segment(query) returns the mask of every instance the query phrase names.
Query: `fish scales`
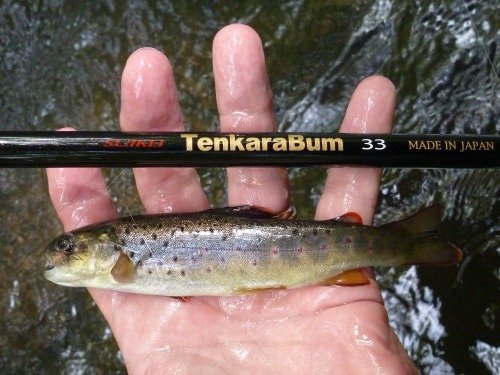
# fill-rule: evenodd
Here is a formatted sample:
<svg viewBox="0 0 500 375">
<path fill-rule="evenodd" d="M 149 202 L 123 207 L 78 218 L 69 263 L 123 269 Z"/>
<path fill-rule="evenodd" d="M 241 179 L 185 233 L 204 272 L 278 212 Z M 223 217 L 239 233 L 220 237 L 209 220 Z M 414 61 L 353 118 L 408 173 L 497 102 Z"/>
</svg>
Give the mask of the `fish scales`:
<svg viewBox="0 0 500 375">
<path fill-rule="evenodd" d="M 369 266 L 391 266 L 411 263 L 416 241 L 411 231 L 402 228 L 365 226 L 340 220 L 317 221 L 307 220 L 279 220 L 264 212 L 252 208 L 218 209 L 186 214 L 144 215 L 118 219 L 114 221 L 77 230 L 56 239 L 49 247 L 53 251 L 65 239 L 73 244 L 73 251 L 78 257 L 68 253 L 66 259 L 57 251 L 46 272 L 47 278 L 64 285 L 101 287 L 130 292 L 176 296 L 201 295 L 228 295 L 265 289 L 294 288 L 306 285 L 320 284 L 343 271 Z"/>
</svg>

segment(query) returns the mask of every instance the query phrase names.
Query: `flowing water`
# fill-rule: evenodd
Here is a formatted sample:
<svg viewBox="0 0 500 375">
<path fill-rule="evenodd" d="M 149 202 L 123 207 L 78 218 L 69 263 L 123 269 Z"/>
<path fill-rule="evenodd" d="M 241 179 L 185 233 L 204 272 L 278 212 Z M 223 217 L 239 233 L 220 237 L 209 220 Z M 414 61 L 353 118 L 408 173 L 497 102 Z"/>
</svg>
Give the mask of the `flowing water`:
<svg viewBox="0 0 500 375">
<path fill-rule="evenodd" d="M 239 2 L 209 1 L 94 1 L 68 2 L 53 0 L 23 1 L 0 1 L 0 130 L 52 130 L 67 124 L 83 130 L 112 130 L 117 128 L 120 73 L 129 54 L 140 46 L 153 46 L 167 53 L 173 64 L 187 127 L 198 130 L 216 130 L 218 122 L 211 69 L 211 39 L 226 23 L 245 22 L 257 30 L 263 39 L 280 130 L 327 132 L 337 129 L 355 85 L 368 74 L 384 74 L 394 82 L 399 92 L 394 131 L 401 133 L 499 134 L 499 8 L 497 0 L 440 1 L 436 0 L 283 1 L 279 3 L 264 0 Z M 498 170 L 385 170 L 376 222 L 383 222 L 402 216 L 432 202 L 442 202 L 447 210 L 440 234 L 464 249 L 464 260 L 458 268 L 414 268 L 382 270 L 378 273 L 391 323 L 413 359 L 424 373 L 451 373 L 470 374 L 495 373 L 500 367 L 499 317 L 500 215 L 500 174 Z M 124 373 L 124 366 L 112 334 L 85 290 L 54 286 L 43 278 L 41 261 L 42 245 L 62 230 L 49 200 L 44 170 L 34 169 L 14 170 L 0 169 L 0 369 L 2 373 L 58 373 L 77 374 Z M 320 168 L 291 169 L 293 200 L 302 217 L 312 217 L 326 173 Z M 124 170 L 110 187 L 124 215 L 124 200 L 133 212 L 141 211 L 130 170 Z M 224 169 L 200 169 L 205 188 L 215 204 L 224 205 Z M 121 172 L 111 168 L 105 172 L 110 182 Z"/>
</svg>

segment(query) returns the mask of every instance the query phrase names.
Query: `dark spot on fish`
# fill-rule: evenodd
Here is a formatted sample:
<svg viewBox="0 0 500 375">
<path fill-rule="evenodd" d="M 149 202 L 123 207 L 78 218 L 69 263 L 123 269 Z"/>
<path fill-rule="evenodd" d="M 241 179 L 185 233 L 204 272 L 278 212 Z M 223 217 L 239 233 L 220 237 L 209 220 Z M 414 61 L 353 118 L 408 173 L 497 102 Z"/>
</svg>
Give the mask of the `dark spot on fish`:
<svg viewBox="0 0 500 375">
<path fill-rule="evenodd" d="M 194 263 L 197 259 L 196 256 L 192 255 L 191 258 L 191 259 Z"/>
<path fill-rule="evenodd" d="M 158 229 L 161 229 L 163 227 L 162 223 L 159 223 L 157 226 Z"/>
<path fill-rule="evenodd" d="M 225 233 L 222 238 L 223 241 L 227 240 L 228 237 Z"/>
<path fill-rule="evenodd" d="M 143 245 L 145 244 L 145 241 L 142 237 L 140 240 L 140 244 Z"/>
<path fill-rule="evenodd" d="M 183 270 L 180 271 L 181 276 L 185 276 L 185 271 Z"/>
<path fill-rule="evenodd" d="M 115 251 L 120 251 L 120 249 L 121 249 L 119 245 L 115 245 L 114 248 Z M 86 248 L 88 246 L 85 244 L 81 244 L 82 249 Z"/>
<path fill-rule="evenodd" d="M 275 257 L 279 255 L 279 249 L 275 248 L 273 248 L 272 251 L 272 255 L 275 256 Z"/>
<path fill-rule="evenodd" d="M 168 247 L 168 241 L 164 241 L 163 246 L 164 247 Z"/>
<path fill-rule="evenodd" d="M 298 235 L 298 230 L 299 229 L 295 228 L 292 230 L 292 234 L 296 235 L 297 233 Z"/>
<path fill-rule="evenodd" d="M 148 274 L 152 274 L 153 270 L 152 272 L 152 269 L 148 269 Z"/>
<path fill-rule="evenodd" d="M 299 253 L 303 253 L 304 250 L 302 246 L 298 248 L 297 249 L 298 254 Z"/>
<path fill-rule="evenodd" d="M 224 263 L 225 262 L 225 258 L 223 257 L 221 257 L 221 262 Z"/>
<path fill-rule="evenodd" d="M 345 241 L 348 245 L 349 244 L 352 242 L 352 239 L 348 237 L 345 239 Z"/>
<path fill-rule="evenodd" d="M 304 233 L 300 235 L 302 238 L 306 238 L 306 233 L 305 235 Z"/>
<path fill-rule="evenodd" d="M 206 247 L 202 250 L 204 250 L 204 252 L 208 252 L 209 248 L 208 250 L 208 247 Z"/>
<path fill-rule="evenodd" d="M 80 242 L 79 247 L 81 250 L 85 250 L 88 249 L 88 245 L 85 243 L 81 243 Z M 117 246 L 118 245 L 115 245 L 115 250 Z"/>
<path fill-rule="evenodd" d="M 134 258 L 135 254 L 133 251 L 130 251 L 128 254 L 130 258 Z"/>
<path fill-rule="evenodd" d="M 129 227 L 126 227 L 125 230 L 125 234 L 129 235 L 131 231 Z"/>
<path fill-rule="evenodd" d="M 211 269 L 209 268 L 207 268 L 206 271 L 207 273 L 211 273 Z"/>
<path fill-rule="evenodd" d="M 157 240 L 157 234 L 152 234 L 152 238 L 153 240 Z"/>
<path fill-rule="evenodd" d="M 331 231 L 330 229 L 326 229 L 325 233 L 328 235 L 332 232 Z"/>
<path fill-rule="evenodd" d="M 212 227 L 210 227 L 209 230 L 211 233 L 214 233 L 214 228 Z"/>
<path fill-rule="evenodd" d="M 171 275 L 172 274 L 172 270 L 170 268 L 167 272 L 167 275 Z"/>
<path fill-rule="evenodd" d="M 318 230 L 316 229 L 314 229 L 313 232 L 314 235 L 318 235 Z"/>
<path fill-rule="evenodd" d="M 178 261 L 178 258 L 175 254 L 173 257 L 173 261 L 176 262 Z"/>
<path fill-rule="evenodd" d="M 159 259 L 158 264 L 159 266 L 163 266 L 163 262 L 160 260 Z"/>
<path fill-rule="evenodd" d="M 171 236 L 175 236 L 174 235 L 176 231 L 176 229 L 173 229 L 171 232 Z"/>
<path fill-rule="evenodd" d="M 136 264 L 136 267 L 142 267 L 142 265 L 143 265 L 141 260 L 138 260 Z"/>
<path fill-rule="evenodd" d="M 257 264 L 257 260 L 253 259 L 251 262 L 252 266 L 256 266 Z"/>
<path fill-rule="evenodd" d="M 320 244 L 320 250 L 325 251 L 327 249 L 327 245 L 324 243 L 322 244 Z"/>
</svg>

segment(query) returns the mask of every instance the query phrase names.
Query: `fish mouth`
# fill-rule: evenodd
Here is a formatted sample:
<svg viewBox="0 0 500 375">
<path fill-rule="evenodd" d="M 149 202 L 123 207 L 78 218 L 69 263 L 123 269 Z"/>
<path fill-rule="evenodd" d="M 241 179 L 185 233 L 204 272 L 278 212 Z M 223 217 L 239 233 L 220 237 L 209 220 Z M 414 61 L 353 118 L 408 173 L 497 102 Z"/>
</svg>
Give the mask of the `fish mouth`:
<svg viewBox="0 0 500 375">
<path fill-rule="evenodd" d="M 76 275 L 64 267 L 50 265 L 50 269 L 48 265 L 44 273 L 45 278 L 57 284 L 65 286 L 71 286 L 76 287 L 80 286 L 84 286 L 88 283 L 85 283 L 93 277 L 87 277 L 80 275 Z"/>
</svg>

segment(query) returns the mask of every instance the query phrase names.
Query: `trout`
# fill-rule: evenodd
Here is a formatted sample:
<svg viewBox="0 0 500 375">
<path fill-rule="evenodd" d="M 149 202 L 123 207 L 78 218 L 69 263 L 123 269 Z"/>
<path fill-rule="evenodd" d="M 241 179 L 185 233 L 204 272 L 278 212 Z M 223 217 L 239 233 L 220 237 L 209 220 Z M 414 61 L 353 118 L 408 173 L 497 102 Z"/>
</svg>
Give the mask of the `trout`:
<svg viewBox="0 0 500 375">
<path fill-rule="evenodd" d="M 436 237 L 435 231 L 440 221 L 442 209 L 437 205 L 428 207 L 405 219 L 376 227 L 362 225 L 359 215 L 350 213 L 334 219 L 323 221 L 282 219 L 292 214 L 288 211 L 279 217 L 262 209 L 250 206 L 210 209 L 203 212 L 132 216 L 85 227 L 60 235 L 46 247 L 47 262 L 45 275 L 48 280 L 65 286 L 102 288 L 134 293 L 184 297 L 197 295 L 216 296 L 244 294 L 273 289 L 289 289 L 312 285 L 361 285 L 369 282 L 360 268 L 370 266 L 395 266 L 415 264 L 450 265 L 461 261 L 461 252 L 457 247 Z"/>
</svg>

